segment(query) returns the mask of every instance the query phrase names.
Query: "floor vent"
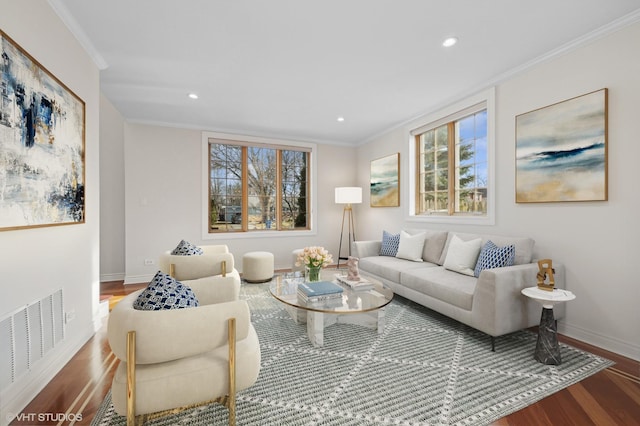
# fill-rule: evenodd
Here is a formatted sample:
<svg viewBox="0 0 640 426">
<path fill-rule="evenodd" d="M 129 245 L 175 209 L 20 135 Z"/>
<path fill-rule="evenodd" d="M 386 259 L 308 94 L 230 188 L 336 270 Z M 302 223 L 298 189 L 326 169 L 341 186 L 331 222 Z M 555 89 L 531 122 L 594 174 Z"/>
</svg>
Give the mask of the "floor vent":
<svg viewBox="0 0 640 426">
<path fill-rule="evenodd" d="M 62 288 L 52 294 L 40 300 L 19 309 L 0 320 L 0 392 L 4 390 L 26 373 L 60 342 L 64 339 L 64 309 Z"/>
</svg>

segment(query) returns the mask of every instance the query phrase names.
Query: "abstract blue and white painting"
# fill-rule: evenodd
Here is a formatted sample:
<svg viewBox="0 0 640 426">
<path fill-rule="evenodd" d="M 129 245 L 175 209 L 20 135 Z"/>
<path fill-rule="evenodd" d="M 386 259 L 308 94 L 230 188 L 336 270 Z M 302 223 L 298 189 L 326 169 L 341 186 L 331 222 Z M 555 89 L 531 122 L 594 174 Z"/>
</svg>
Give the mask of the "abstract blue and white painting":
<svg viewBox="0 0 640 426">
<path fill-rule="evenodd" d="M 517 116 L 516 121 L 516 202 L 607 201 L 607 88 L 597 91 Z"/>
<path fill-rule="evenodd" d="M 85 103 L 59 81 L 4 33 L 0 32 L 0 230 L 79 223 L 83 223 L 85 219 L 85 181 L 84 144 Z"/>
</svg>

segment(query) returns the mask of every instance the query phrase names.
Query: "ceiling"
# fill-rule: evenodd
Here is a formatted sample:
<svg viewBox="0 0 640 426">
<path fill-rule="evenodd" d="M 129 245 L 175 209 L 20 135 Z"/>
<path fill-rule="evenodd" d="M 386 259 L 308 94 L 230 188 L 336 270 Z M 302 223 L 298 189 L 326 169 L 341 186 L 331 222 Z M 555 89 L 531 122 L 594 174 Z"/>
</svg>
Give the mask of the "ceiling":
<svg viewBox="0 0 640 426">
<path fill-rule="evenodd" d="M 357 145 L 403 123 L 498 82 L 539 61 L 639 18 L 639 0 L 394 0 L 134 0 L 48 0 L 101 69 L 101 91 L 128 121 L 296 140 Z M 442 47 L 444 38 L 455 36 L 460 42 L 451 48 Z M 187 94 L 196 93 L 200 98 L 192 101 Z"/>
</svg>

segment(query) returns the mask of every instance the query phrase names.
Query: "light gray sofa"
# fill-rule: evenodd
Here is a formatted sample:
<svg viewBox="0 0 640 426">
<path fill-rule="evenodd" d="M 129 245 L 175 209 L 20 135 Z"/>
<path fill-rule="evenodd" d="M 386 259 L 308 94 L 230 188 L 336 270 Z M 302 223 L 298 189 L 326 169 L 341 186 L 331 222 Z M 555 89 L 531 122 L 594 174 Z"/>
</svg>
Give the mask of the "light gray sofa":
<svg viewBox="0 0 640 426">
<path fill-rule="evenodd" d="M 525 238 L 419 229 L 405 230 L 409 234 L 414 235 L 419 232 L 426 232 L 426 237 L 422 254 L 422 261 L 412 261 L 390 256 L 380 256 L 382 241 L 357 241 L 353 243 L 352 254 L 359 259 L 359 271 L 384 283 L 397 294 L 483 332 L 491 336 L 492 350 L 495 350 L 495 337 L 540 324 L 541 308 L 540 304 L 521 294 L 523 288 L 537 285 L 538 264 L 533 259 L 534 240 Z M 449 270 L 443 267 L 453 234 L 465 241 L 481 238 L 482 247 L 489 239 L 499 247 L 515 245 L 515 258 L 513 266 L 482 270 L 478 278 Z M 564 266 L 554 262 L 556 288 L 564 288 Z M 554 308 L 555 319 L 564 317 L 565 304 L 557 304 Z"/>
</svg>

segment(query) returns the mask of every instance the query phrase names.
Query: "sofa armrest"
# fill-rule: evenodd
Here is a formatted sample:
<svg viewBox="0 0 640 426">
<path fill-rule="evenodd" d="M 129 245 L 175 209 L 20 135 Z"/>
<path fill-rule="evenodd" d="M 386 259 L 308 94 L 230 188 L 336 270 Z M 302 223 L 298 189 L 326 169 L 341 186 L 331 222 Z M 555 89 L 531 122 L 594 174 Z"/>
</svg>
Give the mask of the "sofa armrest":
<svg viewBox="0 0 640 426">
<path fill-rule="evenodd" d="M 155 311 L 134 310 L 132 305 L 140 291 L 129 295 L 119 302 L 109 316 L 107 336 L 113 353 L 121 360 L 126 361 L 126 350 L 127 332 L 136 331 L 136 364 L 152 364 L 184 358 L 211 351 L 228 344 L 228 319 L 236 317 L 236 337 L 238 341 L 245 339 L 249 334 L 250 322 L 250 312 L 246 301 L 241 300 L 189 308 Z"/>
<path fill-rule="evenodd" d="M 380 253 L 381 245 L 381 241 L 377 240 L 364 240 L 362 241 L 357 241 L 353 242 L 352 249 L 353 256 L 358 258 L 362 258 L 374 256 L 378 256 Z"/>
<path fill-rule="evenodd" d="M 522 288 L 537 286 L 537 280 L 536 275 L 539 270 L 537 262 L 507 267 L 483 270 L 479 277 L 474 296 L 472 311 L 476 311 L 480 315 L 478 328 L 482 330 L 493 330 L 492 335 L 500 335 L 535 325 L 540 314 L 540 309 L 529 313 L 527 307 L 529 299 L 521 293 Z M 564 265 L 554 263 L 555 275 L 555 286 L 559 288 L 565 288 L 564 273 Z"/>
</svg>

